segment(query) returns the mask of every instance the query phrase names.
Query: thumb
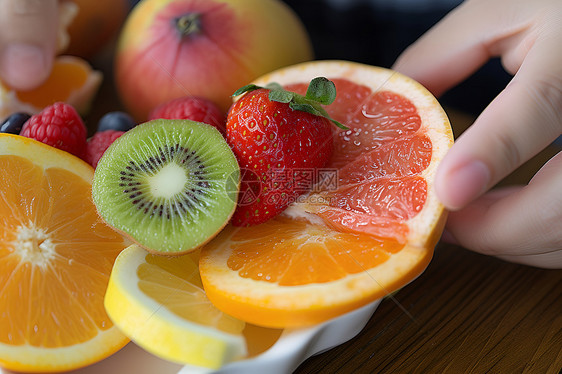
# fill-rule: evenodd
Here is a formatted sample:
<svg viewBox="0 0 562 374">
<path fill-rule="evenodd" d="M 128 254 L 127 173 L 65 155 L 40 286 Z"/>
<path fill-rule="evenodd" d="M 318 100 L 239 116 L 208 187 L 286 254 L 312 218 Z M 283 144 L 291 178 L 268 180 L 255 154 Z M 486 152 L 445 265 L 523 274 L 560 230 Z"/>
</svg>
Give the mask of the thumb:
<svg viewBox="0 0 562 374">
<path fill-rule="evenodd" d="M 0 43 L 0 78 L 2 82 L 18 90 L 25 90 L 32 89 L 46 79 L 50 72 L 56 49 L 56 44 L 58 29 L 58 0 L 0 0 Z"/>
</svg>

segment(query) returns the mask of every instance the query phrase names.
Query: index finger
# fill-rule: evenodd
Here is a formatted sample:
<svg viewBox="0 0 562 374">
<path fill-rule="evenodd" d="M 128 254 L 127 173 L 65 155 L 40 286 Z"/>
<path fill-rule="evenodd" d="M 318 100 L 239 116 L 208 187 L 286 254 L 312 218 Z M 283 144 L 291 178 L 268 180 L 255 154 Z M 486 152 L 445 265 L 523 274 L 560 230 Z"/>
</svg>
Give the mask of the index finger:
<svg viewBox="0 0 562 374">
<path fill-rule="evenodd" d="M 518 38 L 521 31 L 528 27 L 531 11 L 521 11 L 521 7 L 526 7 L 527 5 L 516 7 L 513 1 L 509 2 L 503 1 L 467 1 L 456 8 L 401 54 L 395 63 L 393 69 L 411 77 L 421 83 L 437 96 L 466 79 L 491 58 L 499 55 L 514 44 L 519 42 Z M 510 64 L 509 69 L 511 73 L 515 73 L 516 67 Z"/>
<path fill-rule="evenodd" d="M 32 88 L 44 80 L 49 74 L 56 49 L 56 43 L 58 31 L 58 0 L 0 0 L 0 51 L 0 77 L 3 82 L 15 88 L 24 90 Z"/>
<path fill-rule="evenodd" d="M 473 125 L 462 134 L 440 164 L 437 172 L 435 184 L 436 190 L 442 202 L 450 209 L 458 209 L 463 207 L 546 147 L 562 133 L 562 66 L 559 62 L 562 58 L 562 52 L 558 47 L 562 41 L 562 34 L 556 32 L 548 32 L 545 26 L 545 32 L 538 37 L 511 83 L 490 104 L 475 121 Z"/>
</svg>

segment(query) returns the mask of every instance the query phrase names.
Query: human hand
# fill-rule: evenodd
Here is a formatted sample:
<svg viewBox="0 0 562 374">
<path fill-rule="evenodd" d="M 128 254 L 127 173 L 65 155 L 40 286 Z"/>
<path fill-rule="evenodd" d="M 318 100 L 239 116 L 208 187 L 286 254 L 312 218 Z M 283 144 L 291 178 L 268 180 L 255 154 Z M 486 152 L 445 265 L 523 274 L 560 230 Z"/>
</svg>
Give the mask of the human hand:
<svg viewBox="0 0 562 374">
<path fill-rule="evenodd" d="M 59 33 L 59 5 L 58 0 L 0 0 L 0 80 L 11 87 L 21 90 L 31 89 L 38 85 L 48 77 L 57 48 L 57 37 Z"/>
<path fill-rule="evenodd" d="M 435 187 L 438 197 L 451 212 L 447 224 L 447 237 L 467 248 L 515 262 L 546 268 L 562 268 L 562 151 L 550 159 L 526 186 L 515 186 L 486 192 L 496 183 L 547 146 L 562 133 L 562 2 L 558 0 L 468 0 L 459 6 L 403 53 L 396 62 L 393 68 L 419 81 L 437 96 L 462 81 L 473 73 L 491 57 L 500 57 L 506 70 L 514 75 L 513 79 L 458 139 L 441 163 L 436 176 Z"/>
</svg>

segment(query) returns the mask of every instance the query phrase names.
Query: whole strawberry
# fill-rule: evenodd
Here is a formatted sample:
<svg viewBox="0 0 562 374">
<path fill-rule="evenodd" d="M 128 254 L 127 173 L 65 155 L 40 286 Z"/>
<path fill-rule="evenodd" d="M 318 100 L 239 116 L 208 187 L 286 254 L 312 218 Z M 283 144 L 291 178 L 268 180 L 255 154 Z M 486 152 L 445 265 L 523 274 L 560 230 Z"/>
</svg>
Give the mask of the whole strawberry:
<svg viewBox="0 0 562 374">
<path fill-rule="evenodd" d="M 87 150 L 84 159 L 87 162 L 93 167 L 96 168 L 99 160 L 110 145 L 126 131 L 110 130 L 106 130 L 104 131 L 95 133 L 87 142 Z"/>
<path fill-rule="evenodd" d="M 43 143 L 68 152 L 78 157 L 83 158 L 86 151 L 86 146 L 87 130 L 80 116 L 77 112 L 71 105 L 61 102 L 57 102 L 45 108 L 39 113 L 32 116 L 23 126 L 20 135 L 37 140 Z"/>
<path fill-rule="evenodd" d="M 333 122 L 342 127 L 328 116 L 320 104 L 330 104 L 335 98 L 335 87 L 332 82 L 324 78 L 317 78 L 310 83 L 306 96 L 283 90 L 278 84 L 269 85 L 265 88 L 249 85 L 237 91 L 235 95 L 245 93 L 231 108 L 227 117 L 227 140 L 236 155 L 242 170 L 242 178 L 238 206 L 232 218 L 232 224 L 238 226 L 255 225 L 264 222 L 282 212 L 300 195 L 309 191 L 313 186 L 315 173 L 327 163 L 333 150 Z"/>
<path fill-rule="evenodd" d="M 189 96 L 185 96 L 164 103 L 153 109 L 149 115 L 149 120 L 161 118 L 164 119 L 188 119 L 209 124 L 215 127 L 223 134 L 225 133 L 225 116 L 215 104 L 207 99 L 199 97 Z"/>
</svg>

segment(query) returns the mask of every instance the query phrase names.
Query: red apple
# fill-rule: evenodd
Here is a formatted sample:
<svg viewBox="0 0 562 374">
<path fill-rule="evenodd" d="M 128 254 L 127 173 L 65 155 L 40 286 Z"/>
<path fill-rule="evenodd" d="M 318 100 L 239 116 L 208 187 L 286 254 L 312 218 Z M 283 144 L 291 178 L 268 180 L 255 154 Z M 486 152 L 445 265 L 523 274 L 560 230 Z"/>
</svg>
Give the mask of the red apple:
<svg viewBox="0 0 562 374">
<path fill-rule="evenodd" d="M 312 47 L 306 30 L 294 12 L 280 0 L 143 0 L 133 10 L 126 22 L 120 37 L 116 53 L 115 75 L 116 85 L 123 104 L 137 121 L 144 121 L 151 110 L 161 103 L 187 95 L 204 97 L 215 103 L 226 112 L 231 103 L 231 95 L 237 89 L 264 74 L 281 67 L 312 59 Z"/>
</svg>

